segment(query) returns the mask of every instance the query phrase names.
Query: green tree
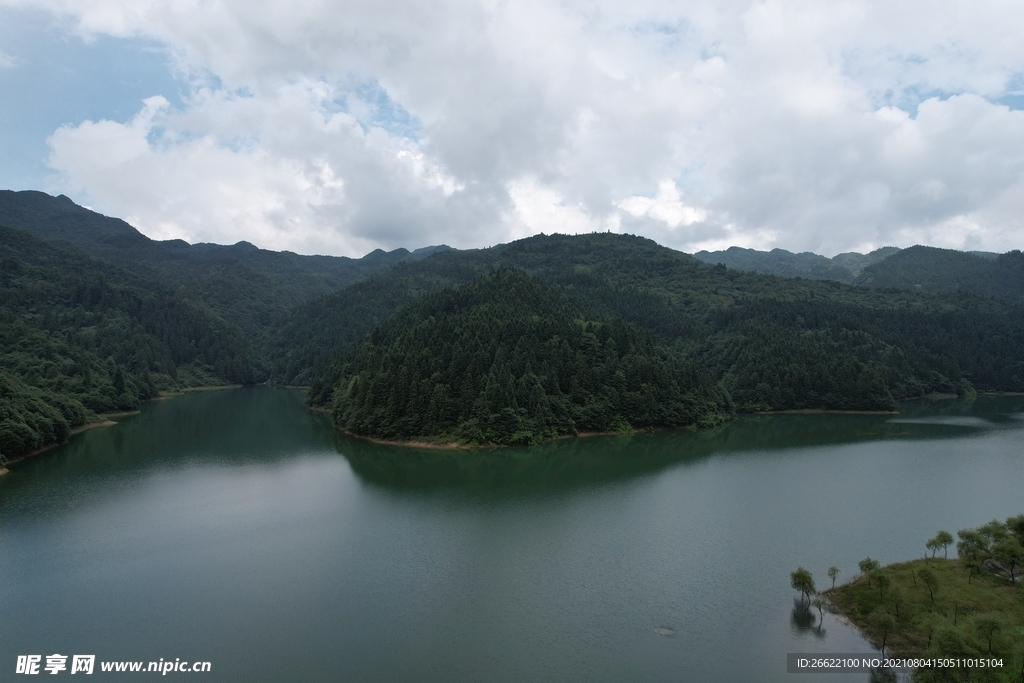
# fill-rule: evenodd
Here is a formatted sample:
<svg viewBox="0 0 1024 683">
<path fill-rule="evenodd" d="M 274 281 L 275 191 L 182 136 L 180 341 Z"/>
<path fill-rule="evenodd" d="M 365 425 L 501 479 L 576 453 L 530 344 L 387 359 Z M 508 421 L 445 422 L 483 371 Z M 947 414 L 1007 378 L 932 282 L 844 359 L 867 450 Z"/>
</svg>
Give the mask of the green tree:
<svg viewBox="0 0 1024 683">
<path fill-rule="evenodd" d="M 944 552 L 944 558 L 948 559 L 947 547 L 954 542 L 953 536 L 947 531 L 941 529 L 934 538 L 933 540 L 937 541 L 942 547 Z"/>
<path fill-rule="evenodd" d="M 948 559 L 947 547 L 954 542 L 952 535 L 948 532 L 944 530 L 940 530 L 933 538 L 927 541 L 926 548 L 932 551 L 932 558 L 934 558 L 936 553 L 939 548 L 943 549 L 945 558 Z"/>
<path fill-rule="evenodd" d="M 1006 521 L 1006 527 L 1023 546 L 1024 544 L 1024 514 L 1008 518 Z"/>
<path fill-rule="evenodd" d="M 880 593 L 880 599 L 884 600 L 885 593 L 889 588 L 891 584 L 891 580 L 887 574 L 878 571 L 875 582 L 879 589 Z"/>
<path fill-rule="evenodd" d="M 975 573 L 980 571 L 982 560 L 989 555 L 990 548 L 989 537 L 979 530 L 968 529 L 958 531 L 959 540 L 957 544 L 958 553 L 969 571 L 969 584 Z"/>
<path fill-rule="evenodd" d="M 929 657 L 948 658 L 952 659 L 978 656 L 979 652 L 969 645 L 965 639 L 963 631 L 946 621 L 937 625 L 927 653 Z M 915 682 L 928 683 L 951 683 L 970 680 L 974 679 L 966 668 L 943 668 L 935 667 L 920 669 L 914 678 Z"/>
<path fill-rule="evenodd" d="M 840 573 L 839 567 L 832 566 L 828 568 L 827 574 L 832 581 L 832 589 L 836 588 L 835 587 L 835 582 L 837 577 Z"/>
<path fill-rule="evenodd" d="M 928 639 L 926 647 L 930 648 L 933 636 L 937 627 L 941 621 L 941 617 L 933 612 L 923 612 L 916 617 L 915 621 L 917 630 L 926 634 Z"/>
<path fill-rule="evenodd" d="M 858 567 L 861 573 L 867 576 L 869 587 L 871 584 L 871 579 L 872 575 L 880 566 L 879 562 L 868 557 L 858 563 Z"/>
<path fill-rule="evenodd" d="M 1015 536 L 1006 536 L 995 543 L 992 548 L 992 553 L 994 558 L 1009 569 L 1012 583 L 1016 582 L 1015 570 L 1024 564 L 1024 548 Z"/>
<path fill-rule="evenodd" d="M 978 531 L 988 538 L 992 542 L 1000 540 L 1008 534 L 1009 532 L 1005 524 L 994 519 L 977 529 Z"/>
<path fill-rule="evenodd" d="M 987 613 L 976 616 L 973 621 L 974 630 L 987 642 L 987 652 L 992 655 L 992 642 L 995 634 L 1003 628 L 1003 623 L 998 614 Z"/>
<path fill-rule="evenodd" d="M 880 637 L 881 641 L 881 649 L 884 657 L 888 639 L 892 632 L 896 629 L 897 625 L 896 621 L 891 614 L 880 609 L 871 613 L 868 618 L 868 623 L 873 633 Z"/>
<path fill-rule="evenodd" d="M 816 592 L 814 581 L 811 573 L 802 567 L 798 567 L 798 569 L 791 573 L 791 586 L 796 590 L 800 591 L 801 595 L 801 602 L 808 598 Z"/>
<path fill-rule="evenodd" d="M 902 589 L 897 585 L 893 585 L 888 590 L 888 594 L 889 600 L 893 606 L 896 619 L 900 620 L 900 609 L 901 605 L 905 605 L 906 597 Z"/>
<path fill-rule="evenodd" d="M 926 567 L 918 571 L 918 576 L 926 587 L 928 589 L 931 602 L 933 606 L 935 602 L 934 597 L 934 592 L 937 588 L 938 584 L 937 578 L 934 572 Z"/>
<path fill-rule="evenodd" d="M 811 601 L 811 606 L 815 607 L 819 612 L 819 630 L 823 623 L 823 610 L 828 604 L 827 600 L 820 595 L 816 595 Z"/>
</svg>

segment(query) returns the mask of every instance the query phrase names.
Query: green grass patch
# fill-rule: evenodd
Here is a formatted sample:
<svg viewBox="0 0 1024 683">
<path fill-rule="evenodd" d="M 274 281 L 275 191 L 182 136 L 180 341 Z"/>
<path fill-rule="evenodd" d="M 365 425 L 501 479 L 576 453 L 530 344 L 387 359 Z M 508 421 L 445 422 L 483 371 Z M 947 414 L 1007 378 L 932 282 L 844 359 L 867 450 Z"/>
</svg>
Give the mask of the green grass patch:
<svg viewBox="0 0 1024 683">
<path fill-rule="evenodd" d="M 961 669 L 942 672 L 920 670 L 915 681 L 1024 681 L 1024 592 L 1019 577 L 1017 582 L 985 572 L 971 574 L 963 561 L 938 558 L 893 564 L 859 576 L 849 583 L 824 592 L 837 610 L 848 618 L 875 645 L 896 656 L 974 657 L 1002 657 L 1003 667 L 997 670 Z M 929 572 L 935 577 L 930 591 L 927 577 Z"/>
</svg>

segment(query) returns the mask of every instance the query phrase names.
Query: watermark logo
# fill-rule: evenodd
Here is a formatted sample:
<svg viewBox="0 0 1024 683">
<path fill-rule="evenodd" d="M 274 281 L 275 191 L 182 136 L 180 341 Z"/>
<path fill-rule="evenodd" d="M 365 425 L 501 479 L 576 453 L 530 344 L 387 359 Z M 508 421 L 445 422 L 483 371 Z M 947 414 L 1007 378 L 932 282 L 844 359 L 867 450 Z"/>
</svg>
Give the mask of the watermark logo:
<svg viewBox="0 0 1024 683">
<path fill-rule="evenodd" d="M 203 661 L 189 662 L 177 658 L 173 661 L 161 659 L 157 661 L 100 661 L 100 670 L 104 672 L 159 673 L 164 676 L 170 673 L 201 673 L 210 672 L 212 663 Z M 68 655 L 55 654 L 45 656 L 45 664 L 43 655 L 18 655 L 16 662 L 15 674 L 36 675 L 43 673 L 54 675 L 68 671 Z M 69 674 L 93 674 L 96 662 L 96 655 L 72 655 Z"/>
<path fill-rule="evenodd" d="M 40 668 L 42 663 L 43 655 L 18 655 L 16 663 L 16 674 L 22 674 L 35 675 L 40 674 Z M 45 664 L 42 668 L 45 673 L 53 675 L 66 671 L 68 667 L 67 662 L 70 656 L 57 653 L 45 656 Z M 82 673 L 91 675 L 94 669 L 95 655 L 72 655 L 70 674 Z"/>
<path fill-rule="evenodd" d="M 38 674 L 42 657 L 41 655 L 19 655 L 17 658 L 16 673 L 21 674 Z"/>
<path fill-rule="evenodd" d="M 71 674 L 79 673 L 92 674 L 93 672 L 95 660 L 95 655 L 73 655 L 72 661 Z"/>
</svg>

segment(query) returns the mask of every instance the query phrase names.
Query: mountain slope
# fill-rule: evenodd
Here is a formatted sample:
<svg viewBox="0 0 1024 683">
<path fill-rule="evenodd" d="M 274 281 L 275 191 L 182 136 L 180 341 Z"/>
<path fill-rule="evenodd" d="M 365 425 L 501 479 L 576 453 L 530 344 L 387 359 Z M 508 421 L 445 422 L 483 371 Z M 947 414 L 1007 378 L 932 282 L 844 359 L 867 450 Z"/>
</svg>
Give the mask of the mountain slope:
<svg viewBox="0 0 1024 683">
<path fill-rule="evenodd" d="M 857 279 L 857 283 L 864 286 L 885 287 L 934 292 L 969 292 L 980 296 L 997 298 L 1010 303 L 1024 304 L 1024 255 L 1018 250 L 999 255 L 994 258 L 960 251 L 921 246 L 914 246 L 865 269 Z"/>
<path fill-rule="evenodd" d="M 0 376 L 0 454 L 10 458 L 66 437 L 67 432 L 99 412 L 136 409 L 140 400 L 154 396 L 160 390 L 200 384 L 252 383 L 266 377 L 255 351 L 239 330 L 186 296 L 172 294 L 114 266 L 93 259 L 65 244 L 43 242 L 23 231 L 0 226 Z"/>
<path fill-rule="evenodd" d="M 191 245 L 181 240 L 155 241 L 143 235 L 123 220 L 102 215 L 77 205 L 65 196 L 53 197 L 41 192 L 0 191 L 0 224 L 25 230 L 42 239 L 67 241 L 91 255 L 124 267 L 171 290 L 181 287 L 224 319 L 237 325 L 254 340 L 292 308 L 314 297 L 332 292 L 405 260 L 418 260 L 447 246 L 429 247 L 411 253 L 404 248 L 388 252 L 377 250 L 360 259 L 328 256 L 304 256 L 292 253 L 263 250 L 243 241 L 231 246 L 204 244 Z"/>
<path fill-rule="evenodd" d="M 323 373 L 341 350 L 357 341 L 404 306 L 432 292 L 471 281 L 496 267 L 507 266 L 521 269 L 546 279 L 588 290 L 592 305 L 604 315 L 619 317 L 623 310 L 646 326 L 658 328 L 660 320 L 676 330 L 667 298 L 633 292 L 633 282 L 654 281 L 663 274 L 677 271 L 707 270 L 705 266 L 690 256 L 658 245 L 650 239 L 631 236 L 596 234 L 584 236 L 542 235 L 491 248 L 439 253 L 421 261 L 403 263 L 359 283 L 296 309 L 269 335 L 265 346 L 275 382 L 304 385 Z M 634 302 L 640 295 L 642 303 Z"/>
</svg>

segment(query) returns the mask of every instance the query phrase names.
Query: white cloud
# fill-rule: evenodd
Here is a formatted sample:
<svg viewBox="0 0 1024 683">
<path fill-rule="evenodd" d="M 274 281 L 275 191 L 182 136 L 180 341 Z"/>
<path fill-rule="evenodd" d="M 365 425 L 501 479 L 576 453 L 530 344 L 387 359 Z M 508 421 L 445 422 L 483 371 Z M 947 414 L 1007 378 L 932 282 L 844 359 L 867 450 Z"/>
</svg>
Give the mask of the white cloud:
<svg viewBox="0 0 1024 683">
<path fill-rule="evenodd" d="M 535 177 L 525 177 L 510 183 L 508 190 L 514 206 L 515 216 L 509 216 L 509 221 L 514 227 L 511 237 L 515 239 L 539 233 L 581 234 L 603 230 L 617 230 L 619 225 L 618 216 L 610 215 L 603 220 L 596 219 L 588 214 L 583 204 L 566 205 L 560 194 L 555 190 L 542 184 Z"/>
<path fill-rule="evenodd" d="M 659 183 L 657 195 L 653 198 L 638 196 L 628 198 L 618 203 L 618 207 L 636 217 L 642 217 L 646 216 L 663 222 L 672 228 L 706 220 L 707 214 L 705 210 L 683 204 L 681 194 L 673 180 L 667 178 Z"/>
<path fill-rule="evenodd" d="M 18 61 L 16 58 L 0 49 L 0 69 L 8 69 L 13 68 L 17 65 Z"/>
<path fill-rule="evenodd" d="M 585 2 L 462 0 L 334 3 L 224 0 L 215 4 L 164 0 L 0 0 L 4 3 L 42 7 L 71 21 L 80 34 L 152 38 L 167 44 L 192 91 L 178 110 L 151 98 L 130 121 L 84 121 L 53 134 L 51 164 L 62 176 L 55 189 L 74 190 L 108 213 L 132 216 L 151 233 L 225 242 L 245 238 L 269 247 L 354 254 L 376 246 L 483 246 L 532 232 L 629 229 L 682 249 L 730 243 L 833 253 L 854 248 L 926 241 L 937 245 L 1000 250 L 1023 246 L 1019 218 L 1024 208 L 1024 114 L 998 103 L 1023 78 L 1024 48 L 1017 29 L 1024 12 L 1016 2 L 926 2 L 733 0 Z"/>
</svg>

